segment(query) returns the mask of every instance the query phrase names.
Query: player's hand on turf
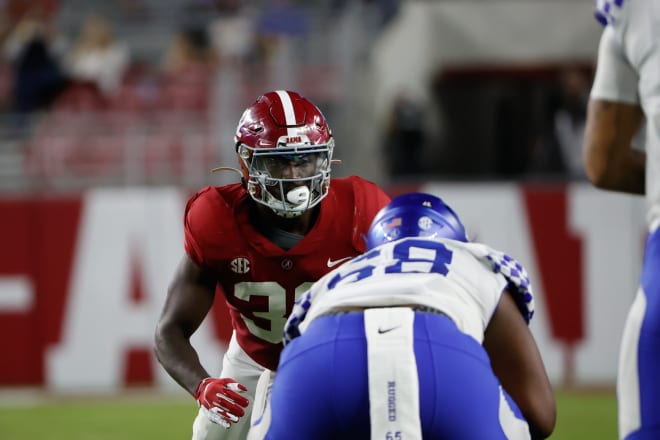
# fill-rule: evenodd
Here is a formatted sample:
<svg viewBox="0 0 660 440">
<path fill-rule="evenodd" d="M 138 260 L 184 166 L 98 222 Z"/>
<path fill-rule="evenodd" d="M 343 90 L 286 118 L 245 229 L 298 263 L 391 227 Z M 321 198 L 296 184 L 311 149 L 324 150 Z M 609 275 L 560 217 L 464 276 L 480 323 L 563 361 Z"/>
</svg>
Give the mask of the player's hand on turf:
<svg viewBox="0 0 660 440">
<path fill-rule="evenodd" d="M 232 423 L 238 422 L 240 418 L 245 414 L 244 408 L 248 406 L 250 400 L 238 393 L 247 392 L 247 388 L 243 385 L 230 378 L 215 378 L 209 377 L 201 380 L 195 391 L 194 396 L 200 407 L 209 420 L 228 429 Z"/>
</svg>

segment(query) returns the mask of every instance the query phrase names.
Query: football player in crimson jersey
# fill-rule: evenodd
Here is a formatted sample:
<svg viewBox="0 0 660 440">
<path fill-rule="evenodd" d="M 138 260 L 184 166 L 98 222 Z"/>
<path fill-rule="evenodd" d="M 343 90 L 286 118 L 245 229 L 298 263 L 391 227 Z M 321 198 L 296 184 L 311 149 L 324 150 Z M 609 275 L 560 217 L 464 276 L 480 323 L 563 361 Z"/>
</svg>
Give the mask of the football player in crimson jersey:
<svg viewBox="0 0 660 440">
<path fill-rule="evenodd" d="M 193 425 L 193 440 L 210 439 L 246 439 L 256 385 L 261 372 L 276 369 L 281 349 L 282 330 L 296 298 L 326 273 L 365 250 L 364 237 L 375 214 L 389 202 L 389 197 L 374 184 L 358 177 L 330 179 L 334 140 L 325 118 L 315 105 L 295 92 L 275 91 L 263 95 L 243 113 L 236 130 L 235 145 L 242 173 L 242 183 L 202 189 L 188 201 L 184 216 L 185 254 L 172 280 L 156 332 L 155 352 L 161 364 L 178 383 L 195 397 L 201 409 Z M 233 332 L 219 378 L 212 377 L 201 364 L 190 339 L 210 310 L 215 298 L 226 302 L 232 322 Z"/>
</svg>

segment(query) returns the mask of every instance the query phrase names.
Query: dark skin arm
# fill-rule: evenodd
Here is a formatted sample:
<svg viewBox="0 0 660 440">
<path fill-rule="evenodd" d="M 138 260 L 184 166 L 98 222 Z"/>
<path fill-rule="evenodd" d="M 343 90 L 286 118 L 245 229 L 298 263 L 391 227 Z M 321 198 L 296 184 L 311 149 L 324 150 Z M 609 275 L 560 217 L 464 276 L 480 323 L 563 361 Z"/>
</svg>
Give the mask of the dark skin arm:
<svg viewBox="0 0 660 440">
<path fill-rule="evenodd" d="M 643 112 L 638 105 L 600 100 L 592 98 L 589 103 L 583 148 L 583 154 L 586 174 L 593 185 L 601 189 L 617 191 L 635 194 L 645 194 L 645 172 L 646 156 L 645 152 L 631 148 L 631 142 L 641 126 L 643 119 Z"/>
<path fill-rule="evenodd" d="M 490 357 L 492 367 L 502 386 L 514 400 L 522 412 L 528 422 L 533 439 L 545 439 L 553 432 L 556 420 L 556 407 L 551 384 L 547 376 L 543 362 L 532 334 L 525 322 L 509 292 L 505 291 L 495 312 L 486 329 L 483 345 Z"/>
<path fill-rule="evenodd" d="M 200 381 L 210 375 L 203 367 L 200 362 L 197 353 L 190 342 L 190 338 L 200 325 L 212 306 L 216 282 L 200 268 L 186 255 L 180 263 L 168 290 L 167 298 L 156 329 L 154 350 L 156 357 L 171 377 L 192 395 Z"/>
</svg>

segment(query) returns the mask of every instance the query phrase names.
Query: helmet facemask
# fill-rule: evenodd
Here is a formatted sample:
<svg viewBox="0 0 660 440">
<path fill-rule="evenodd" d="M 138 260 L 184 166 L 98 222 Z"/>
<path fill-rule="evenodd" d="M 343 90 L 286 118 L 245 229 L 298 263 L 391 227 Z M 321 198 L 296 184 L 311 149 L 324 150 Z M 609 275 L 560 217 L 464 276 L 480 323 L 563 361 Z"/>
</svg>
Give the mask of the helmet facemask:
<svg viewBox="0 0 660 440">
<path fill-rule="evenodd" d="M 255 201 L 272 209 L 277 215 L 287 218 L 297 217 L 318 204 L 328 194 L 331 172 L 331 163 L 334 141 L 331 137 L 328 143 L 312 145 L 303 135 L 296 144 L 287 143 L 291 138 L 281 140 L 275 148 L 254 148 L 244 144 L 238 145 L 238 155 L 246 180 L 247 191 Z"/>
</svg>

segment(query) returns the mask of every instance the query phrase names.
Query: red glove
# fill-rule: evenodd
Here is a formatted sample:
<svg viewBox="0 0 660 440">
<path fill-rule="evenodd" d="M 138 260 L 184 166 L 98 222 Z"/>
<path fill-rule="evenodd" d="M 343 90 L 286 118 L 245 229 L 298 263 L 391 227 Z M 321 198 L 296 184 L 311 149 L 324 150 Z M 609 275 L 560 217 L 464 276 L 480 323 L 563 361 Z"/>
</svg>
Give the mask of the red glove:
<svg viewBox="0 0 660 440">
<path fill-rule="evenodd" d="M 239 392 L 244 392 L 248 389 L 243 385 L 230 378 L 215 378 L 209 377 L 201 380 L 195 391 L 194 396 L 200 407 L 209 420 L 228 429 L 232 423 L 238 422 L 240 418 L 245 414 L 244 408 L 248 407 L 249 401 L 246 397 L 239 394 Z"/>
</svg>

